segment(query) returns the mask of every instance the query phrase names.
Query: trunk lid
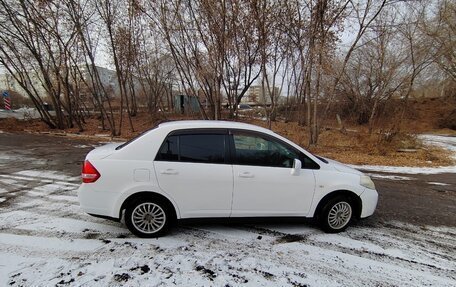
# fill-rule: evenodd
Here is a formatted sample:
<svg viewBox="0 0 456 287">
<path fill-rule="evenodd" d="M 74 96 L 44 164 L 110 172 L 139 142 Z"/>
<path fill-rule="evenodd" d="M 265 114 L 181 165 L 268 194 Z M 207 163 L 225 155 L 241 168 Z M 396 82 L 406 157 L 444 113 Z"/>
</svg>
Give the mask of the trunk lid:
<svg viewBox="0 0 456 287">
<path fill-rule="evenodd" d="M 116 152 L 116 148 L 122 144 L 123 143 L 110 143 L 96 148 L 89 152 L 86 157 L 87 160 L 97 160 L 102 159 Z"/>
</svg>

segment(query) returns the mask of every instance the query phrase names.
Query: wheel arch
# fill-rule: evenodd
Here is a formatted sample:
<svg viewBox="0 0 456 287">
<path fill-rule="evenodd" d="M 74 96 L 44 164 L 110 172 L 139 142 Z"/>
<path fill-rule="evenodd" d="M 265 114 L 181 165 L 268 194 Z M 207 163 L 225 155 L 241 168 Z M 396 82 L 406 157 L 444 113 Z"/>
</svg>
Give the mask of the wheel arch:
<svg viewBox="0 0 456 287">
<path fill-rule="evenodd" d="M 166 204 L 167 204 L 170 209 L 173 213 L 174 220 L 178 218 L 178 211 L 176 207 L 174 205 L 171 200 L 162 194 L 156 192 L 150 191 L 141 191 L 132 194 L 127 197 L 123 202 L 120 208 L 119 213 L 119 219 L 121 219 L 124 211 L 127 207 L 129 205 L 135 201 L 136 200 L 142 198 L 152 198 L 157 199 L 164 202 Z"/>
<path fill-rule="evenodd" d="M 362 201 L 360 197 L 355 193 L 351 191 L 347 190 L 335 190 L 325 195 L 319 202 L 315 210 L 314 214 L 314 218 L 318 218 L 320 215 L 323 208 L 326 204 L 329 201 L 334 198 L 338 196 L 345 196 L 349 198 L 353 204 L 354 212 L 354 218 L 359 219 L 361 215 L 362 209 Z"/>
</svg>

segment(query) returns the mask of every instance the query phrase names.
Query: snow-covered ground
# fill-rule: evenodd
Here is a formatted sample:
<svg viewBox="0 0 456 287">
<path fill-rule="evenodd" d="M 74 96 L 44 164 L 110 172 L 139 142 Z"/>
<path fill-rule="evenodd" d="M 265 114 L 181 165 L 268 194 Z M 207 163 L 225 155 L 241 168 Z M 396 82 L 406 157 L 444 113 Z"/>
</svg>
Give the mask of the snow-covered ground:
<svg viewBox="0 0 456 287">
<path fill-rule="evenodd" d="M 406 166 L 402 167 L 394 166 L 386 166 L 364 165 L 350 165 L 351 167 L 365 171 L 374 172 L 394 173 L 401 174 L 429 174 L 452 173 L 456 173 L 456 165 L 452 166 L 440 167 L 410 167 Z M 452 153 L 452 157 L 456 162 L 456 137 L 436 135 L 425 134 L 423 135 L 419 135 L 419 137 L 423 142 L 424 144 L 437 146 L 448 150 Z"/>
<path fill-rule="evenodd" d="M 0 286 L 166 286 L 170 285 L 185 286 L 456 286 L 456 228 L 448 227 L 416 226 L 399 222 L 384 222 L 380 224 L 364 221 L 340 234 L 325 234 L 307 222 L 243 223 L 187 223 L 176 228 L 167 237 L 156 239 L 140 239 L 131 235 L 123 224 L 92 217 L 79 210 L 76 190 L 80 179 L 74 175 L 45 169 L 46 161 L 42 159 L 24 158 L 16 153 L 0 151 L 0 167 L 7 167 L 10 161 L 32 163 L 30 168 L 0 175 L 0 232 Z M 372 176 L 384 176 L 388 179 L 408 181 L 406 176 L 378 174 Z"/>
<path fill-rule="evenodd" d="M 21 108 L 19 109 L 7 111 L 7 110 L 0 109 L 0 118 L 14 118 L 23 120 L 24 119 L 35 119 L 40 117 L 39 113 L 38 112 L 35 108 Z"/>
<path fill-rule="evenodd" d="M 452 152 L 453 154 L 452 158 L 456 159 L 456 136 L 444 136 L 438 135 L 422 134 L 424 135 L 419 135 L 419 137 L 425 144 L 438 146 L 448 150 Z"/>
<path fill-rule="evenodd" d="M 384 226 L 356 226 L 341 234 L 335 235 L 325 234 L 307 223 L 259 224 L 188 224 L 178 227 L 168 237 L 157 239 L 139 239 L 132 236 L 121 224 L 92 217 L 80 211 L 76 196 L 77 178 L 54 171 L 26 170 L 0 176 L 0 187 L 7 201 L 2 204 L 0 214 L 0 285 L 27 286 L 75 285 L 90 286 L 157 286 L 161 285 L 196 286 L 428 286 L 456 286 L 455 228 L 417 227 L 392 221 Z M 8 155 L 2 154 L 0 158 L 6 159 Z"/>
</svg>

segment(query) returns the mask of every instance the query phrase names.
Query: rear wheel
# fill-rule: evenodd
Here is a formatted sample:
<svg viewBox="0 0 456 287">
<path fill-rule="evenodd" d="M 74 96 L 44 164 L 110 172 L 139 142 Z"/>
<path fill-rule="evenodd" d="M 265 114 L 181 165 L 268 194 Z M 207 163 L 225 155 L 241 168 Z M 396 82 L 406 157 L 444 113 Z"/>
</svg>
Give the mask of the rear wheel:
<svg viewBox="0 0 456 287">
<path fill-rule="evenodd" d="M 128 228 L 131 232 L 139 237 L 143 237 L 147 238 L 154 237 L 158 237 L 162 236 L 168 232 L 172 221 L 172 214 L 169 206 L 160 200 L 151 198 L 149 199 L 140 199 L 135 201 L 126 208 L 125 218 L 125 222 Z"/>
<path fill-rule="evenodd" d="M 336 233 L 340 232 L 344 230 L 348 227 L 351 220 L 353 216 L 354 210 L 352 202 L 348 197 L 343 196 L 339 196 L 330 200 L 325 204 L 321 210 L 319 217 L 320 224 L 323 230 L 329 233 Z"/>
</svg>

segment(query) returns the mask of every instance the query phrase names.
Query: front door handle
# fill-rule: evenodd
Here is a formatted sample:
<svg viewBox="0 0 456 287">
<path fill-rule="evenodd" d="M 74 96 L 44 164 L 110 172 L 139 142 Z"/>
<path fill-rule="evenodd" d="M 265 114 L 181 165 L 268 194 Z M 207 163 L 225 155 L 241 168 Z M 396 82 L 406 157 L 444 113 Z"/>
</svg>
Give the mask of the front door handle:
<svg viewBox="0 0 456 287">
<path fill-rule="evenodd" d="M 165 169 L 167 170 L 162 170 L 160 173 L 164 175 L 177 175 L 178 173 L 179 172 L 173 169 Z"/>
<path fill-rule="evenodd" d="M 253 178 L 254 176 L 252 173 L 248 172 L 241 172 L 240 174 L 239 172 L 239 177 L 246 178 Z"/>
</svg>

